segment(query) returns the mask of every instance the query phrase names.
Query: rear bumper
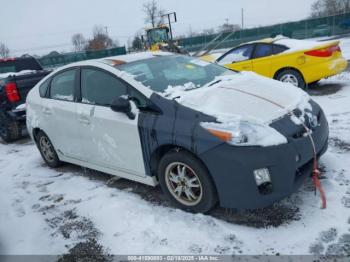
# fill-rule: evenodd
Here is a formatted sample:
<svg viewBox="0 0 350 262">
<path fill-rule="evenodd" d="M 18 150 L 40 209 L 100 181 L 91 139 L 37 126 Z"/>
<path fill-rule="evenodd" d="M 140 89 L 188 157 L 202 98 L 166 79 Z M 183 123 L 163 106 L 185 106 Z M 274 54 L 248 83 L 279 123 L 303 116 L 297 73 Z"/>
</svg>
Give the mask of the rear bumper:
<svg viewBox="0 0 350 262">
<path fill-rule="evenodd" d="M 221 207 L 229 208 L 250 209 L 260 208 L 268 206 L 288 196 L 297 190 L 307 178 L 311 176 L 312 168 L 313 152 L 309 137 L 303 137 L 296 139 L 292 139 L 286 144 L 268 147 L 235 147 L 227 144 L 223 144 L 199 156 L 206 165 L 214 180 L 217 190 Z M 314 129 L 312 136 L 316 145 L 316 150 L 319 158 L 327 149 L 328 143 L 328 123 L 323 113 L 321 113 L 320 122 L 319 126 Z M 254 169 L 268 168 L 270 173 L 272 184 L 272 188 L 268 194 L 262 194 L 257 187 L 254 177 Z"/>
<path fill-rule="evenodd" d="M 336 75 L 346 70 L 348 63 L 346 59 L 342 57 L 334 59 L 331 60 L 316 64 L 312 66 L 303 69 L 304 72 L 303 72 L 306 83 L 311 83 L 320 80 L 320 79 Z"/>
</svg>

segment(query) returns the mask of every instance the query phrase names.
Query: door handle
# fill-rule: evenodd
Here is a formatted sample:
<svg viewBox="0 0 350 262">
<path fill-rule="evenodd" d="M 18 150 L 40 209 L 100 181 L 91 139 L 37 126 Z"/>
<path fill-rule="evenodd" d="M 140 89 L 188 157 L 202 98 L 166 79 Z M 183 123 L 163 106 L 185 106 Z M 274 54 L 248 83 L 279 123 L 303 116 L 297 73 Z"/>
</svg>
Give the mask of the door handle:
<svg viewBox="0 0 350 262">
<path fill-rule="evenodd" d="M 253 68 L 250 66 L 243 66 L 242 69 L 251 70 Z"/>
<path fill-rule="evenodd" d="M 81 122 L 83 124 L 89 125 L 90 124 L 90 120 L 88 116 L 82 115 L 80 115 L 79 118 L 79 122 Z"/>
</svg>

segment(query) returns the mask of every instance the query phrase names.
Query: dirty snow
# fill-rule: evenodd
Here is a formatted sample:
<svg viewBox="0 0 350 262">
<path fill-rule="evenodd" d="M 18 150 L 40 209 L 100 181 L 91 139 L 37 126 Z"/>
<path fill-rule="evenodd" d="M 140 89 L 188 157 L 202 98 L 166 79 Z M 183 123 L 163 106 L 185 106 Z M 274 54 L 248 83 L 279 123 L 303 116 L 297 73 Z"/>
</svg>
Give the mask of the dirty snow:
<svg viewBox="0 0 350 262">
<path fill-rule="evenodd" d="M 328 202 L 328 208 L 321 211 L 319 197 L 315 196 L 311 182 L 306 183 L 299 191 L 284 201 L 264 210 L 239 212 L 217 209 L 208 215 L 190 214 L 170 207 L 159 190 L 124 180 L 113 181 L 110 176 L 71 165 L 67 165 L 59 169 L 50 169 L 44 164 L 36 147 L 27 139 L 8 145 L 0 142 L 0 207 L 0 254 L 60 254 L 71 249 L 76 251 L 90 241 L 97 242 L 112 254 L 302 254 L 349 254 L 350 228 L 350 132 L 350 73 L 345 73 L 339 76 L 324 80 L 310 92 L 315 100 L 322 106 L 328 118 L 330 126 L 330 146 L 328 152 L 320 159 L 321 170 L 326 179 L 322 180 Z"/>
</svg>

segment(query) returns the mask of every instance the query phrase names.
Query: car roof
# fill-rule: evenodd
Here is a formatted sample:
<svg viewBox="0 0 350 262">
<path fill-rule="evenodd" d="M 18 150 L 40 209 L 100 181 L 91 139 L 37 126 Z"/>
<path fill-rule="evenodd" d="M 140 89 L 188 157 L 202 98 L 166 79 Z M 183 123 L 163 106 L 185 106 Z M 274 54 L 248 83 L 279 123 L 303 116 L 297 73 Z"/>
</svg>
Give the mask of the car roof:
<svg viewBox="0 0 350 262">
<path fill-rule="evenodd" d="M 150 59 L 155 57 L 168 56 L 174 55 L 173 53 L 160 51 L 150 52 L 152 51 L 147 51 L 145 52 L 141 52 L 123 55 L 101 58 L 103 59 L 98 59 L 97 61 L 113 66 L 121 64 L 129 63 L 146 59 Z"/>
</svg>

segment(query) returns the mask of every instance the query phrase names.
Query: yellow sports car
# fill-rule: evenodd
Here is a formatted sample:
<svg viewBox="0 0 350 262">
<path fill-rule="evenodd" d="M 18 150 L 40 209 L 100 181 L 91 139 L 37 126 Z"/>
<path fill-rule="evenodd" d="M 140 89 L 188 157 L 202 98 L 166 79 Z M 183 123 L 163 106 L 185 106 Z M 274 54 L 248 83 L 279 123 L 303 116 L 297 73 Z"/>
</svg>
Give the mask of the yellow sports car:
<svg viewBox="0 0 350 262">
<path fill-rule="evenodd" d="M 347 61 L 342 55 L 339 45 L 339 41 L 318 42 L 314 41 L 299 40 L 281 37 L 271 38 L 239 45 L 219 57 L 215 54 L 203 56 L 202 59 L 211 62 L 215 62 L 228 68 L 239 71 L 253 71 L 261 75 L 271 78 L 290 83 L 301 88 L 305 88 L 309 84 L 314 83 L 323 78 L 338 74 L 347 68 Z"/>
</svg>

